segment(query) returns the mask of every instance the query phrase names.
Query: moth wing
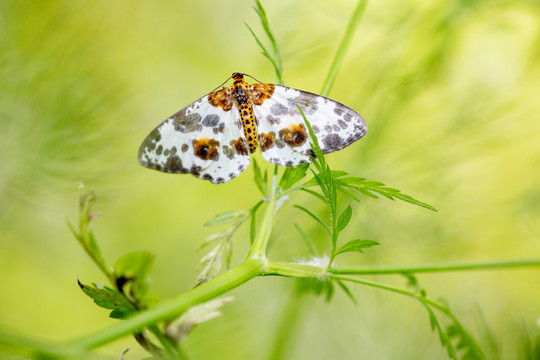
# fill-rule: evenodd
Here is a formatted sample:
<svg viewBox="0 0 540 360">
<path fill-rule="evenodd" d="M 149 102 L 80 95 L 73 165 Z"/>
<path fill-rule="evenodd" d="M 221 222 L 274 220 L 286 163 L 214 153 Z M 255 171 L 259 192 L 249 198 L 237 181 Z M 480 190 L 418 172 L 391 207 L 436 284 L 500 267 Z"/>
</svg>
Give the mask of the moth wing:
<svg viewBox="0 0 540 360">
<path fill-rule="evenodd" d="M 214 106 L 208 101 L 211 94 L 204 96 L 173 115 L 156 127 L 143 142 L 139 150 L 139 161 L 143 166 L 160 171 L 172 173 L 191 173 L 198 177 L 209 180 L 214 183 L 221 183 L 229 181 L 236 176 L 248 166 L 250 161 L 249 157 L 237 151 L 231 153 L 229 142 L 234 138 L 247 147 L 247 141 L 243 136 L 240 120 L 237 109 L 233 106 L 227 111 L 218 106 Z M 230 96 L 230 89 L 221 90 L 223 97 Z"/>
<path fill-rule="evenodd" d="M 279 165 L 295 166 L 303 162 L 309 161 L 312 154 L 310 137 L 304 120 L 297 107 L 299 105 L 312 127 L 323 153 L 328 153 L 342 149 L 363 137 L 367 131 L 367 127 L 363 118 L 352 109 L 338 102 L 323 96 L 279 85 L 274 85 L 274 92 L 263 101 L 261 105 L 255 105 L 254 110 L 258 123 L 261 148 L 263 156 L 266 160 Z M 264 84 L 255 84 L 252 92 L 260 91 L 260 86 L 269 86 Z"/>
</svg>

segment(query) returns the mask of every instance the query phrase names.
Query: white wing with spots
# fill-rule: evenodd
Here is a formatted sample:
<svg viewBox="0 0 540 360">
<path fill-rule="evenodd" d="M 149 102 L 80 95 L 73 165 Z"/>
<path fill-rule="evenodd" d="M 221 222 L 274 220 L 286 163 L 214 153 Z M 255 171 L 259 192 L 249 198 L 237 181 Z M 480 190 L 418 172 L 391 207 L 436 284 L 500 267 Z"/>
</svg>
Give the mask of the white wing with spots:
<svg viewBox="0 0 540 360">
<path fill-rule="evenodd" d="M 243 134 L 237 108 L 233 106 L 229 111 L 225 111 L 220 107 L 212 106 L 208 101 L 208 94 L 170 117 L 153 130 L 143 142 L 139 150 L 139 162 L 144 166 L 164 172 L 175 173 L 191 173 L 198 177 L 209 180 L 214 183 L 221 183 L 229 181 L 250 165 L 250 161 L 247 150 L 247 142 Z M 231 141 L 236 141 L 236 147 L 231 147 Z"/>
<path fill-rule="evenodd" d="M 266 160 L 279 165 L 295 166 L 303 162 L 309 161 L 309 156 L 312 152 L 310 145 L 311 141 L 304 120 L 297 107 L 299 105 L 310 123 L 318 140 L 323 153 L 328 153 L 342 149 L 363 137 L 367 131 L 367 127 L 363 118 L 352 109 L 338 102 L 320 95 L 278 85 L 274 85 L 275 89 L 271 97 L 267 99 L 259 106 L 254 106 L 254 110 L 258 124 L 262 155 Z"/>
</svg>

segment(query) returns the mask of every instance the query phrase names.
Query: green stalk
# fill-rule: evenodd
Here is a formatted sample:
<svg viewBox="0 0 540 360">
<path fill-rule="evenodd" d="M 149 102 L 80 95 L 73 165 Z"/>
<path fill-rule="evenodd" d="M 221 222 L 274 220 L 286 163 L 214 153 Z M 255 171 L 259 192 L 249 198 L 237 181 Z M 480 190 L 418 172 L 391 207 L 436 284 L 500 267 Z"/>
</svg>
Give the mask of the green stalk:
<svg viewBox="0 0 540 360">
<path fill-rule="evenodd" d="M 535 258 L 531 259 L 503 260 L 496 261 L 474 262 L 465 262 L 441 264 L 434 264 L 387 267 L 349 267 L 333 268 L 329 269 L 329 273 L 333 274 L 350 275 L 365 275 L 388 274 L 432 272 L 460 271 L 469 270 L 483 270 L 524 267 L 536 267 L 540 266 L 540 258 Z"/>
<path fill-rule="evenodd" d="M 341 66 L 347 50 L 352 40 L 355 31 L 357 27 L 361 17 L 367 4 L 367 0 L 360 0 L 350 20 L 345 33 L 343 40 L 342 40 L 334 59 L 329 72 L 322 89 L 321 95 L 328 96 L 328 95 L 337 75 L 338 71 Z"/>
<path fill-rule="evenodd" d="M 266 250 L 275 220 L 277 209 L 277 205 L 278 197 L 276 196 L 277 178 L 277 174 L 274 172 L 270 193 L 268 202 L 259 233 L 255 239 L 247 257 L 249 259 L 266 259 Z"/>
<path fill-rule="evenodd" d="M 132 333 L 154 323 L 174 318 L 191 307 L 212 299 L 241 285 L 262 273 L 262 262 L 254 260 L 248 259 L 243 263 L 223 274 L 174 298 L 164 301 L 153 308 L 91 334 L 85 336 L 73 341 L 68 345 L 69 349 L 78 350 L 89 350 L 113 341 L 121 337 Z"/>
</svg>

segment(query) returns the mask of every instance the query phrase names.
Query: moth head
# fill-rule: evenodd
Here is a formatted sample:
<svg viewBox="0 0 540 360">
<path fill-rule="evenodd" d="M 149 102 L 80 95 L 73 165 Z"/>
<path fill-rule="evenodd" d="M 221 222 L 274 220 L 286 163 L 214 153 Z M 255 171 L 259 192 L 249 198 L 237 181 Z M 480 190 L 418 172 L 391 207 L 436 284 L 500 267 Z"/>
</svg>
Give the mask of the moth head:
<svg viewBox="0 0 540 360">
<path fill-rule="evenodd" d="M 244 74 L 236 72 L 234 73 L 233 73 L 231 77 L 236 80 L 244 79 L 243 78 Z"/>
</svg>

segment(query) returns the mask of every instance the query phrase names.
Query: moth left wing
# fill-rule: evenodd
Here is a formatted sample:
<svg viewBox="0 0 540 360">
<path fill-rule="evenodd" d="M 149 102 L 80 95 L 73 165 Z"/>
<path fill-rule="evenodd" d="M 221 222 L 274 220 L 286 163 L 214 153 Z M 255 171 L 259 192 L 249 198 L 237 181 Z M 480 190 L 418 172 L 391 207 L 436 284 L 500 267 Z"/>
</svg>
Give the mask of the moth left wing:
<svg viewBox="0 0 540 360">
<path fill-rule="evenodd" d="M 153 130 L 143 142 L 139 151 L 139 162 L 146 167 L 169 173 L 191 173 L 200 178 L 208 180 L 214 183 L 222 183 L 227 182 L 241 173 L 250 163 L 246 140 L 243 133 L 238 110 L 231 104 L 222 105 L 230 98 L 230 89 L 224 89 L 205 96 L 194 102 L 170 117 Z M 216 106 L 216 98 L 222 102 L 221 106 Z"/>
<path fill-rule="evenodd" d="M 365 135 L 367 131 L 367 127 L 363 118 L 352 109 L 338 102 L 323 96 L 279 85 L 253 84 L 250 89 L 252 98 L 263 98 L 259 105 L 254 102 L 254 110 L 258 123 L 260 144 L 263 157 L 268 161 L 279 165 L 296 166 L 301 163 L 310 161 L 311 149 L 311 140 L 304 120 L 297 107 L 299 105 L 312 127 L 323 153 L 328 153 L 339 150 L 351 144 Z M 273 87 L 273 91 L 269 91 L 267 87 Z"/>
</svg>

